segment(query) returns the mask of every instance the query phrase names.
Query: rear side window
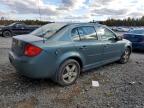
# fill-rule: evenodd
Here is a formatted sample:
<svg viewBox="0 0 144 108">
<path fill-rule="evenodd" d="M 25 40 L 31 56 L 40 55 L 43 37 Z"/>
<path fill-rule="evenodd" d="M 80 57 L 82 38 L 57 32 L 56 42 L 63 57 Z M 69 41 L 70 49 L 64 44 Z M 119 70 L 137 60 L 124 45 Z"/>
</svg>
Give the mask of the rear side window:
<svg viewBox="0 0 144 108">
<path fill-rule="evenodd" d="M 82 27 L 78 27 L 78 32 L 80 36 L 80 39 L 83 40 L 97 40 L 96 31 L 95 33 L 95 28 L 92 26 L 84 26 Z"/>
<path fill-rule="evenodd" d="M 97 27 L 96 29 L 97 33 L 97 37 L 98 36 L 100 40 L 110 40 L 115 38 L 116 37 L 114 33 L 108 29 L 104 27 Z"/>
</svg>

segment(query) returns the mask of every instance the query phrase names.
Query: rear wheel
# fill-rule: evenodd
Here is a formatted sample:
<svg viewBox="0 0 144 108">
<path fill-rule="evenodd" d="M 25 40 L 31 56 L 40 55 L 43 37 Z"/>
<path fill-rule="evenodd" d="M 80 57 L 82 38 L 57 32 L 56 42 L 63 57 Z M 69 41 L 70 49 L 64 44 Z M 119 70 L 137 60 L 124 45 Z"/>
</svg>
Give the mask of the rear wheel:
<svg viewBox="0 0 144 108">
<path fill-rule="evenodd" d="M 130 57 L 131 52 L 130 48 L 127 47 L 124 52 L 119 61 L 119 62 L 123 64 L 128 62 Z"/>
<path fill-rule="evenodd" d="M 65 86 L 73 84 L 77 79 L 80 73 L 80 65 L 79 64 L 76 60 L 70 59 L 68 60 L 67 60 L 60 66 L 57 77 L 57 81 L 60 85 Z"/>
<path fill-rule="evenodd" d="M 7 30 L 3 32 L 2 35 L 4 37 L 12 37 L 12 33 L 9 31 Z"/>
</svg>

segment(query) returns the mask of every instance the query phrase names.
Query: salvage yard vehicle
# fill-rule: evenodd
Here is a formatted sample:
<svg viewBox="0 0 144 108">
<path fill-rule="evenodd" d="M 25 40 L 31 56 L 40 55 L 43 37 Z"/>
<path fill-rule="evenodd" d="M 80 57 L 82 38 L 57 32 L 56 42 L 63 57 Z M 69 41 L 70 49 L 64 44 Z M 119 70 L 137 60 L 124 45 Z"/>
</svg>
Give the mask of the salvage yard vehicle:
<svg viewBox="0 0 144 108">
<path fill-rule="evenodd" d="M 79 76 L 81 72 L 94 68 L 113 62 L 118 61 L 121 63 L 127 63 L 130 57 L 132 46 L 130 41 L 126 40 L 119 36 L 118 36 L 111 30 L 107 27 L 103 25 L 92 23 L 52 23 L 41 27 L 30 33 L 31 34 L 18 36 L 13 37 L 12 48 L 9 54 L 9 59 L 11 63 L 16 69 L 20 74 L 31 78 L 50 78 L 61 85 L 66 86 L 72 84 L 76 81 Z"/>
<path fill-rule="evenodd" d="M 128 28 L 124 27 L 116 27 L 112 29 L 118 32 L 128 32 L 130 30 Z"/>
<path fill-rule="evenodd" d="M 144 50 L 144 29 L 135 29 L 137 30 L 133 30 L 128 32 L 123 35 L 124 38 L 132 42 L 133 49 L 135 49 Z"/>
<path fill-rule="evenodd" d="M 31 27 L 33 26 L 29 26 L 23 23 L 17 22 L 15 23 L 13 23 L 9 25 L 2 27 L 0 27 L 0 36 L 7 37 L 11 37 L 15 35 L 27 34 L 31 32 L 37 28 L 39 27 L 35 26 Z"/>
</svg>

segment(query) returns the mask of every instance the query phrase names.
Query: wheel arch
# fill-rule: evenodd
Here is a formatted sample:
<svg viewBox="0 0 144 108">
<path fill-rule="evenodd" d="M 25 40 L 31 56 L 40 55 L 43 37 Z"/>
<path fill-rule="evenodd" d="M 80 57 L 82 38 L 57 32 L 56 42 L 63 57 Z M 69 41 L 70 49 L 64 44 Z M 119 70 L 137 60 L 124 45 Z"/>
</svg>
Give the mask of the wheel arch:
<svg viewBox="0 0 144 108">
<path fill-rule="evenodd" d="M 130 53 L 132 53 L 132 44 L 129 40 L 125 45 L 125 49 L 128 48 L 130 49 Z"/>
<path fill-rule="evenodd" d="M 81 68 L 82 69 L 84 65 L 85 62 L 84 59 L 80 54 L 76 53 L 72 52 L 74 53 L 67 53 L 63 55 L 60 57 L 59 58 L 61 59 L 58 59 L 58 63 L 57 61 L 58 65 L 59 68 L 61 64 L 65 62 L 65 61 L 69 59 L 73 59 L 77 61 L 79 64 Z"/>
<path fill-rule="evenodd" d="M 3 32 L 6 31 L 10 31 L 12 34 L 12 30 L 8 29 L 4 29 Z"/>
<path fill-rule="evenodd" d="M 82 70 L 84 66 L 84 62 L 85 64 L 83 57 L 79 55 L 81 54 L 74 52 L 68 52 L 70 53 L 66 53 L 58 57 L 60 59 L 57 59 L 56 64 L 57 68 L 56 66 L 56 70 L 54 76 L 51 78 L 55 81 L 59 80 L 57 79 L 58 77 L 58 71 L 61 65 L 67 60 L 72 59 L 76 60 L 79 64 L 81 69 Z M 56 77 L 55 78 L 55 76 L 56 76 Z"/>
<path fill-rule="evenodd" d="M 69 59 L 73 59 L 77 61 L 79 63 L 81 70 L 83 67 L 83 63 L 81 59 L 79 59 L 81 58 L 76 56 L 72 56 L 70 57 L 69 57 L 63 61 L 63 62 Z"/>
<path fill-rule="evenodd" d="M 132 53 L 132 47 L 128 45 L 128 46 L 126 47 L 130 49 L 130 53 Z"/>
</svg>

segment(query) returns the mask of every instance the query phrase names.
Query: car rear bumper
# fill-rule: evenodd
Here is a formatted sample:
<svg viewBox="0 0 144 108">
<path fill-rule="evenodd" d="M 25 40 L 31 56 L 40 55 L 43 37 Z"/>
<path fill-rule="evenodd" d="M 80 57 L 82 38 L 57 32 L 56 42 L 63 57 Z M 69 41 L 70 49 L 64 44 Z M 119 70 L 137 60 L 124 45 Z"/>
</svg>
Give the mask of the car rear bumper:
<svg viewBox="0 0 144 108">
<path fill-rule="evenodd" d="M 53 65 L 49 62 L 50 63 L 46 62 L 49 61 L 44 59 L 46 59 L 45 56 L 44 58 L 45 54 L 40 55 L 44 57 L 39 57 L 41 58 L 37 57 L 32 59 L 31 58 L 23 57 L 19 57 L 16 55 L 11 51 L 9 53 L 9 59 L 12 65 L 14 66 L 18 73 L 20 73 L 20 74 L 30 78 L 51 78 L 53 75 L 55 70 L 54 70 L 55 68 L 50 65 Z"/>
</svg>

